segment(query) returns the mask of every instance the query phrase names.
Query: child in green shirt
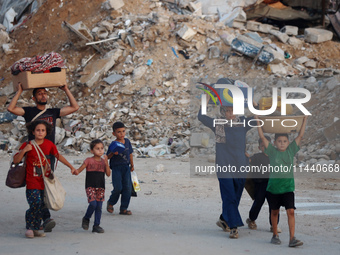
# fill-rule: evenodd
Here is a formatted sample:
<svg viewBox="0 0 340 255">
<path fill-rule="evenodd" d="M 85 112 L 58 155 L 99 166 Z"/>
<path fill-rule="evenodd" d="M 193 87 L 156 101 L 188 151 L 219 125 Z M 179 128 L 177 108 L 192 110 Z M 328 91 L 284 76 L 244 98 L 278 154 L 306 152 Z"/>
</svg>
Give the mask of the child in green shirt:
<svg viewBox="0 0 340 255">
<path fill-rule="evenodd" d="M 271 218 L 273 230 L 273 236 L 270 243 L 277 244 L 281 244 L 278 234 L 277 227 L 277 223 L 280 206 L 284 206 L 287 213 L 290 238 L 289 247 L 294 247 L 303 245 L 303 242 L 295 238 L 295 217 L 294 213 L 295 207 L 295 201 L 294 192 L 295 188 L 293 168 L 294 155 L 300 150 L 299 145 L 304 134 L 307 120 L 307 115 L 304 119 L 299 133 L 295 140 L 289 144 L 288 134 L 275 134 L 275 139 L 274 143 L 275 147 L 265 138 L 258 119 L 258 133 L 266 149 L 264 151 L 269 157 L 271 170 L 267 188 L 267 197 L 269 205 L 271 209 Z"/>
</svg>

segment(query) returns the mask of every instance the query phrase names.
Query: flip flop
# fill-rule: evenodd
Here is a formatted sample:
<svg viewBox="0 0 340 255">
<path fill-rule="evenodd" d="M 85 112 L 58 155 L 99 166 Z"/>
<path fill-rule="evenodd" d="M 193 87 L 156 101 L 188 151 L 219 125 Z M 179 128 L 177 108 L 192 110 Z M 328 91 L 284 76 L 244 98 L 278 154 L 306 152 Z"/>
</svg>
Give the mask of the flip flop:
<svg viewBox="0 0 340 255">
<path fill-rule="evenodd" d="M 124 215 L 132 215 L 132 212 L 129 210 L 122 210 L 122 212 L 121 210 L 119 214 Z"/>
<path fill-rule="evenodd" d="M 109 213 L 113 213 L 114 211 L 113 205 L 109 204 L 109 202 L 107 202 L 107 208 L 106 208 Z"/>
</svg>

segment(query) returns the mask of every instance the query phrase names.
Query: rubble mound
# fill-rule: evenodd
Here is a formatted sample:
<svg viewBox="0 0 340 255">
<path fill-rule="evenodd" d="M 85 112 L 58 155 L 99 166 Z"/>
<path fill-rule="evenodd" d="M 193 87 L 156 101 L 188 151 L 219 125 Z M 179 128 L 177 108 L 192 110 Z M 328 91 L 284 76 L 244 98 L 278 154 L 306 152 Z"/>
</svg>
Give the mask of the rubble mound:
<svg viewBox="0 0 340 255">
<path fill-rule="evenodd" d="M 330 160 L 339 159 L 339 101 L 339 73 L 340 45 L 336 38 L 320 43 L 312 43 L 305 41 L 301 35 L 283 35 L 273 27 L 268 31 L 252 21 L 239 21 L 231 27 L 219 21 L 218 15 L 197 15 L 193 6 L 176 6 L 186 10 L 183 15 L 174 12 L 170 1 L 142 0 L 124 0 L 122 7 L 114 9 L 102 0 L 86 1 L 61 1 L 44 1 L 37 12 L 31 15 L 9 35 L 11 44 L 10 50 L 1 52 L 0 66 L 2 73 L 0 100 L 3 113 L 13 95 L 10 67 L 14 62 L 23 57 L 30 57 L 54 51 L 60 53 L 66 61 L 69 87 L 80 105 L 79 111 L 62 119 L 57 132 L 57 142 L 59 147 L 66 151 L 88 151 L 89 143 L 93 138 L 102 138 L 107 144 L 112 140 L 111 125 L 118 120 L 123 121 L 128 127 L 128 134 L 136 148 L 152 148 L 159 146 L 150 153 L 156 156 L 174 151 L 177 157 L 188 152 L 190 140 L 191 116 L 197 114 L 198 107 L 190 107 L 197 98 L 193 97 L 197 80 L 213 84 L 218 78 L 225 77 L 246 82 L 255 89 L 255 99 L 265 96 L 270 96 L 271 87 L 282 87 L 286 86 L 307 88 L 312 94 L 312 99 L 306 106 L 312 114 L 309 121 L 299 161 L 315 163 L 321 159 Z M 278 62 L 266 64 L 237 50 L 232 43 L 234 38 L 246 38 L 255 44 L 260 40 L 265 50 L 271 51 Z M 0 124 L 4 139 L 9 141 L 8 150 L 13 149 L 25 133 L 23 121 L 19 118 L 10 123 Z M 60 107 L 66 104 L 65 96 L 59 89 L 50 89 L 50 105 Z M 255 129 L 249 137 L 249 154 L 257 151 L 257 134 Z M 22 106 L 32 104 L 30 92 L 25 92 L 19 102 Z M 79 27 L 82 32 L 82 37 L 71 28 Z M 146 154 L 147 150 L 140 149 L 139 154 Z M 90 42 L 105 41 L 95 44 L 85 45 Z M 282 38 L 290 39 L 284 43 Z"/>
</svg>

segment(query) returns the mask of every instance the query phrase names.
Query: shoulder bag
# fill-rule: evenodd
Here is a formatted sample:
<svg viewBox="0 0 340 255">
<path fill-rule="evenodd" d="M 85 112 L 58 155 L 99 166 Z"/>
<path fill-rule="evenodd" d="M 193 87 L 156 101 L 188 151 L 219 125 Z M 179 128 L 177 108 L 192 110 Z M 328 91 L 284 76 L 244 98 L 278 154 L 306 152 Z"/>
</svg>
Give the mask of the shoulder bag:
<svg viewBox="0 0 340 255">
<path fill-rule="evenodd" d="M 17 164 L 11 163 L 10 168 L 7 175 L 6 182 L 6 186 L 10 187 L 11 188 L 16 188 L 25 187 L 26 185 L 26 156 L 24 156 L 23 161 Z"/>
<path fill-rule="evenodd" d="M 54 172 L 52 170 L 49 177 L 45 177 L 47 169 L 50 169 L 50 165 L 46 157 L 37 143 L 33 140 L 31 142 L 35 149 L 38 155 L 43 174 L 44 186 L 45 186 L 44 193 L 44 202 L 47 208 L 56 211 L 60 210 L 63 207 L 65 200 L 66 193 L 62 185 L 57 177 L 56 177 Z M 45 158 L 46 164 L 44 167 L 42 164 L 41 155 Z"/>
</svg>

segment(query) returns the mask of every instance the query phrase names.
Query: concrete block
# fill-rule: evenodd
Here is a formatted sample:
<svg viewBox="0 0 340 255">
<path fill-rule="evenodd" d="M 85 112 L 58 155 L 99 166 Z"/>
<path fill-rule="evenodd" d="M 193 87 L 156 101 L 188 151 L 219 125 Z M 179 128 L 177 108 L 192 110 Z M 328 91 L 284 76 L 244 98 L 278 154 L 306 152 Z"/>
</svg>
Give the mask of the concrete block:
<svg viewBox="0 0 340 255">
<path fill-rule="evenodd" d="M 313 60 L 308 60 L 310 61 L 307 61 L 304 65 L 309 68 L 316 68 L 317 66 L 317 62 Z"/>
<path fill-rule="evenodd" d="M 240 29 L 241 30 L 246 28 L 246 23 L 241 21 L 234 20 L 232 26 L 232 28 Z"/>
<path fill-rule="evenodd" d="M 298 48 L 302 46 L 303 42 L 303 41 L 295 37 L 289 37 L 288 41 L 287 43 L 291 45 L 295 48 Z"/>
<path fill-rule="evenodd" d="M 225 44 L 230 46 L 232 42 L 236 37 L 237 36 L 233 33 L 223 32 L 223 34 L 220 34 L 220 36 L 222 40 Z"/>
<path fill-rule="evenodd" d="M 72 25 L 73 28 L 82 34 L 87 38 L 92 41 L 94 40 L 92 39 L 94 39 L 90 30 L 82 21 L 80 21 Z"/>
<path fill-rule="evenodd" d="M 269 33 L 277 37 L 281 42 L 286 43 L 287 43 L 287 42 L 289 38 L 290 37 L 286 34 L 276 30 L 271 29 Z"/>
<path fill-rule="evenodd" d="M 333 36 L 333 33 L 330 31 L 322 29 L 308 28 L 304 30 L 305 40 L 305 41 L 311 43 L 321 43 L 323 42 L 332 40 Z"/>
<path fill-rule="evenodd" d="M 7 43 L 11 42 L 10 41 L 10 38 L 7 32 L 2 30 L 0 30 L 0 45 Z"/>
<path fill-rule="evenodd" d="M 274 26 L 267 24 L 263 24 L 261 22 L 258 28 L 258 31 L 264 33 L 269 33 L 271 29 L 272 31 L 273 27 Z"/>
<path fill-rule="evenodd" d="M 197 32 L 191 28 L 191 27 L 186 24 L 185 23 L 182 27 L 177 33 L 183 40 L 187 41 L 191 41 L 196 34 Z"/>
<path fill-rule="evenodd" d="M 295 60 L 294 62 L 297 64 L 303 64 L 310 60 L 308 57 L 304 56 L 302 57 L 301 57 Z"/>
<path fill-rule="evenodd" d="M 202 16 L 202 3 L 200 1 L 196 1 L 194 2 L 190 2 L 188 6 L 189 8 L 193 13 L 193 15 L 200 16 Z"/>
<path fill-rule="evenodd" d="M 246 25 L 246 29 L 249 30 L 254 31 L 258 31 L 259 29 L 259 27 L 262 23 L 257 22 L 253 21 L 248 21 Z"/>
<path fill-rule="evenodd" d="M 107 1 L 110 7 L 111 8 L 115 10 L 117 10 L 124 6 L 124 1 L 122 0 L 109 0 Z"/>
<path fill-rule="evenodd" d="M 103 59 L 100 59 L 94 62 L 94 61 L 87 65 L 84 70 L 84 73 L 89 73 L 85 75 L 84 75 L 80 78 L 80 82 L 87 85 L 88 87 L 92 87 L 101 77 L 102 75 L 112 68 L 118 59 L 123 53 L 122 49 L 119 49 L 108 52 Z"/>
<path fill-rule="evenodd" d="M 272 73 L 274 74 L 287 75 L 287 68 L 283 66 L 283 64 L 279 63 L 281 64 L 270 64 L 267 66 L 267 70 Z"/>
<path fill-rule="evenodd" d="M 118 74 L 113 74 L 104 79 L 104 81 L 111 85 L 120 80 L 125 76 Z"/>
<path fill-rule="evenodd" d="M 284 32 L 285 34 L 294 36 L 298 35 L 298 27 L 294 26 L 285 26 L 280 30 L 283 34 Z"/>
</svg>

